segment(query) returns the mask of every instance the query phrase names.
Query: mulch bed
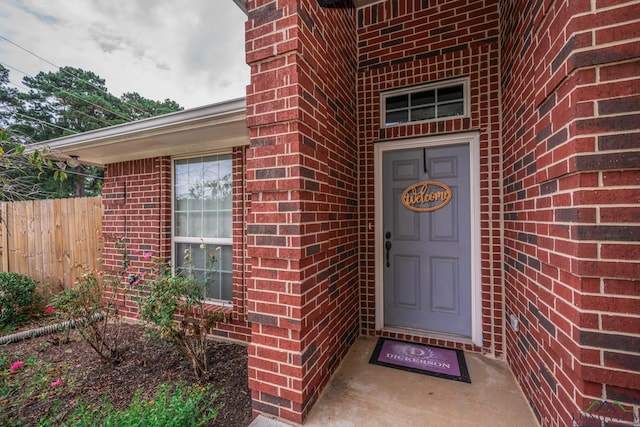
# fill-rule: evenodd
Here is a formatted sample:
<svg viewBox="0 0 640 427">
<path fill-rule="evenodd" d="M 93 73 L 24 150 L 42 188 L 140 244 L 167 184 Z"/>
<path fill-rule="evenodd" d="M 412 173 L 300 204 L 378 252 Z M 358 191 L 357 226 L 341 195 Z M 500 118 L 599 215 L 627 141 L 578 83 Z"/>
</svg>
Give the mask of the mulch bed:
<svg viewBox="0 0 640 427">
<path fill-rule="evenodd" d="M 79 401 L 93 405 L 100 404 L 103 397 L 111 401 L 115 408 L 127 408 L 136 390 L 142 390 L 142 396 L 150 398 L 161 383 L 183 381 L 188 384 L 198 383 L 202 385 L 212 384 L 214 388 L 224 391 L 211 405 L 219 408 L 219 415 L 212 426 L 247 426 L 251 421 L 251 399 L 248 387 L 247 368 L 247 349 L 243 345 L 211 341 L 208 351 L 209 374 L 203 378 L 195 378 L 191 362 L 176 352 L 173 347 L 160 341 L 146 338 L 142 325 L 124 323 L 121 330 L 123 346 L 126 350 L 124 361 L 115 367 L 101 362 L 97 354 L 75 333 L 71 333 L 71 341 L 59 344 L 59 334 L 47 335 L 1 346 L 0 353 L 8 353 L 11 360 L 19 360 L 33 356 L 57 366 L 71 366 L 76 382 L 63 393 L 56 393 L 55 398 L 43 400 L 35 396 L 25 405 L 19 408 L 12 407 L 9 402 L 0 401 L 0 412 L 12 411 L 11 420 L 26 425 L 37 425 L 39 419 L 51 409 L 53 400 L 60 401 L 60 410 L 69 409 Z"/>
</svg>

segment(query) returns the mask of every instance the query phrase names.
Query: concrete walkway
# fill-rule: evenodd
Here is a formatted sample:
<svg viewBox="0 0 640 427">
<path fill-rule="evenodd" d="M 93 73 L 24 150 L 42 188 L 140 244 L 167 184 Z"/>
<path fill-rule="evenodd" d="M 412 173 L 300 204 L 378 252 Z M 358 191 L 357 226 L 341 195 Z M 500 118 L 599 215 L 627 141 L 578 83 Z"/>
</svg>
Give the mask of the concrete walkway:
<svg viewBox="0 0 640 427">
<path fill-rule="evenodd" d="M 506 363 L 471 353 L 464 353 L 472 384 L 463 383 L 374 365 L 368 363 L 378 338 L 360 337 L 354 344 L 345 361 L 330 381 L 312 410 L 304 427 L 335 426 L 339 427 L 372 426 L 505 426 L 536 427 L 538 423 L 516 383 Z M 289 425 L 262 417 L 257 417 L 250 427 L 276 427 Z"/>
</svg>

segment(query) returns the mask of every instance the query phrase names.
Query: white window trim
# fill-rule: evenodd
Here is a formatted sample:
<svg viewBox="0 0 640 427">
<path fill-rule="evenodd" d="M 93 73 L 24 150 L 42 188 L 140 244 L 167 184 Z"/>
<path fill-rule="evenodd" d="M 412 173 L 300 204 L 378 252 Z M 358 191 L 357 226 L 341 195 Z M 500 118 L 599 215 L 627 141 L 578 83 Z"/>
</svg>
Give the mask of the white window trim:
<svg viewBox="0 0 640 427">
<path fill-rule="evenodd" d="M 215 155 L 221 155 L 230 154 L 232 158 L 231 160 L 233 164 L 233 154 L 230 150 L 215 150 L 217 151 L 197 152 L 188 155 L 176 156 L 171 157 L 171 260 L 172 270 L 177 263 L 177 256 L 180 255 L 175 253 L 175 249 L 176 243 L 186 243 L 199 244 L 204 243 L 208 245 L 222 245 L 231 246 L 233 251 L 233 237 L 229 238 L 193 237 L 175 237 L 175 162 L 178 160 L 190 159 L 198 157 L 203 157 Z M 205 303 L 225 307 L 232 307 L 233 303 L 229 301 L 209 298 L 205 298 Z"/>
<path fill-rule="evenodd" d="M 401 126 L 405 126 L 423 123 L 470 117 L 470 78 L 467 76 L 453 79 L 443 80 L 436 82 L 386 91 L 380 93 L 380 120 L 381 128 L 387 128 Z M 461 84 L 463 87 L 463 114 L 456 116 L 449 116 L 417 121 L 411 121 L 404 123 L 386 125 L 386 99 L 390 97 L 421 92 L 436 89 L 441 89 Z"/>
</svg>

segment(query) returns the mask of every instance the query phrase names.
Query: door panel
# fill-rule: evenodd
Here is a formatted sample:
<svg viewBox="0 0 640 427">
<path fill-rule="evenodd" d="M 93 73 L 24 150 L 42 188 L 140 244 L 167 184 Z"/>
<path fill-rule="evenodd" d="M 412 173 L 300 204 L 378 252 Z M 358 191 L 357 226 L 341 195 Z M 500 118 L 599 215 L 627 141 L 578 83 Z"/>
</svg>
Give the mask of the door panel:
<svg viewBox="0 0 640 427">
<path fill-rule="evenodd" d="M 415 256 L 396 256 L 393 261 L 398 265 L 396 266 L 394 280 L 402 285 L 395 287 L 394 298 L 394 304 L 399 307 L 415 309 L 419 310 L 421 301 L 420 294 L 421 289 L 420 282 L 420 258 Z"/>
<path fill-rule="evenodd" d="M 442 208 L 432 212 L 430 212 L 429 219 L 430 240 L 433 242 L 438 241 L 443 241 L 456 242 L 458 239 L 458 217 L 457 213 L 458 201 L 458 186 L 450 186 L 452 193 L 451 202 Z"/>
<path fill-rule="evenodd" d="M 457 145 L 406 149 L 383 152 L 383 227 L 385 235 L 382 241 L 385 262 L 383 278 L 384 288 L 384 313 L 385 325 L 404 328 L 410 328 L 471 337 L 471 281 L 469 145 Z M 425 181 L 434 181 L 447 185 L 451 190 L 451 200 L 439 209 L 427 212 L 410 210 L 402 204 L 402 193 L 411 185 Z"/>
<path fill-rule="evenodd" d="M 392 235 L 398 239 L 404 241 L 420 241 L 420 234 L 421 226 L 420 217 L 412 211 L 405 208 L 402 204 L 398 204 L 393 207 L 394 214 L 393 229 Z M 400 200 L 403 189 L 393 189 L 393 200 Z"/>
<path fill-rule="evenodd" d="M 400 160 L 393 163 L 393 180 L 413 179 L 417 179 L 419 175 L 418 170 L 419 163 L 418 159 L 408 159 L 404 160 Z"/>
<path fill-rule="evenodd" d="M 459 268 L 457 259 L 449 258 L 443 258 L 431 257 L 432 306 L 431 307 L 432 311 L 436 311 L 452 313 L 459 313 L 459 285 L 457 272 Z"/>
<path fill-rule="evenodd" d="M 458 166 L 456 157 L 443 157 L 441 158 L 430 158 L 427 163 L 428 163 L 428 170 L 432 179 L 450 178 L 458 176 Z"/>
</svg>

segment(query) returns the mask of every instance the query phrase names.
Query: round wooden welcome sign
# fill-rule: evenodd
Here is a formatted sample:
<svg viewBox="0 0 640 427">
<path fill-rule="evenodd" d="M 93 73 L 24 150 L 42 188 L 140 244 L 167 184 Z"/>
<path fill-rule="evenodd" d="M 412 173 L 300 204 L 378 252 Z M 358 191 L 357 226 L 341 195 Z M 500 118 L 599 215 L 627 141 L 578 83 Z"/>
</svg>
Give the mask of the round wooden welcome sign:
<svg viewBox="0 0 640 427">
<path fill-rule="evenodd" d="M 401 196 L 401 203 L 408 209 L 418 212 L 428 212 L 440 209 L 448 204 L 452 197 L 452 191 L 446 184 L 435 181 L 423 181 L 411 185 L 404 190 Z"/>
</svg>

